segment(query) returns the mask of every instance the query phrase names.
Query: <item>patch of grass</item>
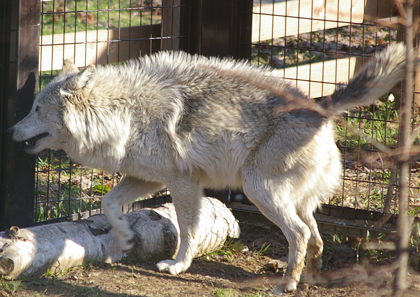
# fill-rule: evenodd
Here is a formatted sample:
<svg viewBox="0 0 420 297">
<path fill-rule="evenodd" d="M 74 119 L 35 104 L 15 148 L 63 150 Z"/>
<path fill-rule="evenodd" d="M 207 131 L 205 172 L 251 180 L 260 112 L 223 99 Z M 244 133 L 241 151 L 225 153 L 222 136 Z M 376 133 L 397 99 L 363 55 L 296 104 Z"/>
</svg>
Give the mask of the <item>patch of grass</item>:
<svg viewBox="0 0 420 297">
<path fill-rule="evenodd" d="M 0 281 L 0 287 L 10 294 L 14 294 L 15 293 L 19 290 L 21 290 L 25 289 L 25 285 L 19 280 L 8 281 L 1 278 Z"/>
<path fill-rule="evenodd" d="M 156 24 L 161 22 L 161 8 L 157 7 L 157 0 L 154 4 L 154 7 L 140 6 L 138 1 L 122 0 L 111 0 L 107 1 L 89 0 L 72 0 L 62 1 L 55 0 L 51 1 L 46 1 L 42 2 L 41 19 L 41 34 L 45 35 L 77 32 L 81 32 L 89 30 L 99 30 L 135 26 Z"/>
<path fill-rule="evenodd" d="M 367 260 L 372 264 L 378 265 L 385 264 L 389 263 L 389 259 L 395 258 L 395 251 L 377 248 L 362 249 L 364 243 L 369 244 L 367 243 L 372 242 L 379 245 L 384 243 L 385 234 L 381 233 L 373 239 L 370 233 L 367 229 L 365 238 L 360 238 L 360 239 L 356 248 L 356 263 L 360 263 L 362 257 Z"/>
<path fill-rule="evenodd" d="M 220 248 L 220 249 L 206 253 L 205 255 L 205 259 L 208 261 L 211 261 L 213 258 L 213 256 L 221 256 L 225 258 L 229 262 L 231 262 L 233 259 L 233 252 L 229 250 L 227 250 Z"/>
<path fill-rule="evenodd" d="M 237 290 L 230 288 L 216 288 L 214 291 L 214 296 L 217 297 L 240 297 L 238 296 L 247 297 L 270 297 L 274 295 L 271 293 L 267 293 L 259 289 L 252 289 L 247 292 L 244 294 L 239 293 Z"/>
<path fill-rule="evenodd" d="M 398 112 L 394 109 L 393 104 L 383 102 L 379 102 L 375 107 L 374 112 L 367 110 L 361 110 L 354 112 L 350 112 L 344 119 L 344 123 L 337 123 L 337 140 L 345 144 L 346 147 L 351 147 L 370 148 L 369 139 L 373 139 L 389 147 L 393 147 L 397 146 L 399 128 L 398 130 L 398 123 L 399 119 Z"/>
<path fill-rule="evenodd" d="M 107 185 L 98 184 L 94 186 L 93 185 L 93 190 L 102 195 L 103 195 L 109 192 L 110 191 L 109 187 L 105 186 Z"/>
<path fill-rule="evenodd" d="M 46 219 L 45 215 L 45 211 L 43 206 L 40 202 L 40 204 L 38 204 L 36 209 L 35 210 L 35 222 L 41 222 L 45 220 Z"/>
<path fill-rule="evenodd" d="M 223 246 L 223 249 L 229 250 L 233 252 L 240 252 L 246 247 L 241 241 L 236 239 L 228 238 L 225 242 Z"/>
<path fill-rule="evenodd" d="M 323 231 L 322 236 L 324 244 L 323 250 L 324 248 L 324 253 L 329 252 L 333 253 L 335 250 L 336 249 L 333 243 L 341 243 L 343 240 L 343 236 L 339 234 L 335 233 L 328 233 L 324 232 Z"/>
<path fill-rule="evenodd" d="M 44 275 L 46 276 L 44 277 L 48 277 L 52 279 L 54 284 L 55 284 L 56 279 L 60 277 L 61 276 L 63 276 L 72 270 L 75 267 L 71 267 L 63 269 L 62 269 L 58 266 L 54 267 L 49 267 L 47 271 Z"/>
<path fill-rule="evenodd" d="M 96 264 L 101 263 L 99 262 L 97 257 L 93 257 L 93 258 L 81 265 L 82 266 L 84 270 L 88 271 L 92 270 L 93 266 Z"/>
<path fill-rule="evenodd" d="M 332 234 L 332 240 L 333 242 L 341 244 L 343 240 L 343 235 L 337 234 Z"/>
<path fill-rule="evenodd" d="M 253 289 L 243 295 L 241 296 L 246 297 L 268 297 L 275 296 L 271 293 L 267 293 L 259 289 Z"/>
<path fill-rule="evenodd" d="M 50 219 L 54 219 L 68 216 L 72 214 L 80 213 L 86 211 L 97 209 L 101 208 L 101 203 L 100 199 L 86 198 L 87 199 L 73 198 L 63 198 L 64 194 L 59 200 L 40 203 L 39 202 L 35 210 L 36 223 Z"/>
<path fill-rule="evenodd" d="M 259 250 L 257 254 L 258 257 L 262 256 L 268 249 L 271 245 L 272 244 L 268 244 L 264 242 L 260 249 Z"/>
<path fill-rule="evenodd" d="M 35 217 L 37 222 L 68 216 L 77 213 L 101 208 L 101 197 L 110 191 L 113 186 L 122 178 L 122 174 L 108 175 L 102 170 L 98 169 L 86 168 L 75 163 L 63 152 L 51 152 L 40 153 L 37 158 L 37 163 L 35 197 Z"/>
<path fill-rule="evenodd" d="M 214 291 L 214 296 L 217 297 L 238 297 L 239 295 L 239 293 L 235 290 L 231 288 L 216 288 Z"/>
<path fill-rule="evenodd" d="M 224 258 L 229 262 L 233 261 L 234 254 L 238 252 L 241 252 L 242 250 L 245 246 L 240 240 L 231 239 L 227 239 L 224 244 L 222 248 L 218 248 L 220 249 L 205 254 L 204 258 L 208 261 L 211 261 L 213 258 L 213 256 L 220 256 Z"/>
<path fill-rule="evenodd" d="M 45 88 L 54 78 L 56 76 L 60 73 L 61 73 L 62 70 L 51 70 L 49 71 L 41 71 L 39 74 L 39 90 L 41 90 Z"/>
</svg>

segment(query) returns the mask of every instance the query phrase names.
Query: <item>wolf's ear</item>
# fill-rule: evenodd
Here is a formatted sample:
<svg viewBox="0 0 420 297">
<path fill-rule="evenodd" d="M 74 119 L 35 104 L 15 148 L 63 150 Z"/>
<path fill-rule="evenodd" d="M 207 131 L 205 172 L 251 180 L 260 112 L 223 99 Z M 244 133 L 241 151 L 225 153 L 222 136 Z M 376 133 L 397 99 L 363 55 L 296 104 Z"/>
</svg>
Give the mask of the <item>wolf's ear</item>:
<svg viewBox="0 0 420 297">
<path fill-rule="evenodd" d="M 65 59 L 63 64 L 62 73 L 63 74 L 75 74 L 79 72 L 79 70 L 73 62 L 69 59 Z"/>
<path fill-rule="evenodd" d="M 95 65 L 90 65 L 76 75 L 67 79 L 64 83 L 61 90 L 62 94 L 66 96 L 79 95 L 77 96 L 79 101 L 84 98 L 88 98 L 89 95 L 93 87 L 96 80 L 96 75 L 97 73 Z"/>
<path fill-rule="evenodd" d="M 96 68 L 94 65 L 90 65 L 85 68 L 85 69 L 75 76 L 76 82 L 76 89 L 80 90 L 83 89 L 86 91 L 90 92 L 91 91 L 96 80 L 96 75 L 97 73 Z"/>
</svg>

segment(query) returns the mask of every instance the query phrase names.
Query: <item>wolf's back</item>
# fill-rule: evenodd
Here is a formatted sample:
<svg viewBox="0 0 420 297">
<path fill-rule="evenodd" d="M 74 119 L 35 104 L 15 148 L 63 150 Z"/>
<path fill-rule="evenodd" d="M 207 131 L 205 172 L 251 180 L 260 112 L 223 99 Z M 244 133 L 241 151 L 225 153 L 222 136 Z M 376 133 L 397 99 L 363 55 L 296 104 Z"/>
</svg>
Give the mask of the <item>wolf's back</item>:
<svg viewBox="0 0 420 297">
<path fill-rule="evenodd" d="M 372 103 L 371 101 L 374 100 L 390 91 L 394 85 L 404 78 L 406 59 L 406 47 L 401 43 L 390 45 L 387 49 L 373 56 L 369 62 L 361 68 L 355 76 L 350 80 L 345 88 L 341 88 L 334 92 L 330 99 L 326 99 L 323 103 L 324 107 L 332 107 L 335 114 L 340 113 L 351 107 L 358 105 L 366 105 Z M 415 51 L 411 55 L 416 56 Z"/>
</svg>

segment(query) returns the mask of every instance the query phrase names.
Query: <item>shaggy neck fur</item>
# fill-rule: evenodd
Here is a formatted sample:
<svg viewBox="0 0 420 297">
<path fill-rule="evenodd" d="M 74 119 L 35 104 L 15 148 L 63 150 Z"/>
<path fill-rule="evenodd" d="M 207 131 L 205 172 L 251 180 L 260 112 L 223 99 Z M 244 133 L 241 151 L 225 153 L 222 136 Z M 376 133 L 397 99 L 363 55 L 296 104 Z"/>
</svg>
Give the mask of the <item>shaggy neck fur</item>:
<svg viewBox="0 0 420 297">
<path fill-rule="evenodd" d="M 110 108 L 104 106 L 106 102 L 101 100 L 104 105 L 93 106 L 87 102 L 83 107 L 76 105 L 68 104 L 64 117 L 65 126 L 67 127 L 72 137 L 75 141 L 68 141 L 66 145 L 65 151 L 73 158 L 84 165 L 103 168 L 107 171 L 111 172 L 115 172 L 119 171 L 122 160 L 126 153 L 126 147 L 130 131 L 130 116 L 127 108 L 118 107 Z"/>
</svg>

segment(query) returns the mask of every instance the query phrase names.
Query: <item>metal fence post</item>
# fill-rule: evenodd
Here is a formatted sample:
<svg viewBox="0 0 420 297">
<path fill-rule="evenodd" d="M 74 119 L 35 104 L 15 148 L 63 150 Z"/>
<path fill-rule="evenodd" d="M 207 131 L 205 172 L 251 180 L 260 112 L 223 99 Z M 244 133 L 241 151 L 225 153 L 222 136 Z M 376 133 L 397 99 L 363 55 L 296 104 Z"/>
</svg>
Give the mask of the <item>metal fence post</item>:
<svg viewBox="0 0 420 297">
<path fill-rule="evenodd" d="M 189 15 L 190 41 L 187 48 L 182 49 L 192 53 L 196 53 L 207 56 L 231 57 L 245 59 L 249 59 L 251 55 L 252 6 L 253 0 L 201 0 L 199 1 L 192 1 Z"/>
<path fill-rule="evenodd" d="M 0 34 L 0 112 L 1 116 L 0 127 L 0 182 L 1 186 L 0 195 L 0 231 L 13 225 L 24 227 L 33 225 L 34 207 L 34 177 L 35 156 L 23 152 L 23 143 L 13 143 L 11 137 L 6 133 L 7 129 L 26 115 L 31 108 L 34 96 L 38 88 L 38 60 L 39 52 L 40 0 L 20 0 L 18 1 L 1 1 Z"/>
</svg>

